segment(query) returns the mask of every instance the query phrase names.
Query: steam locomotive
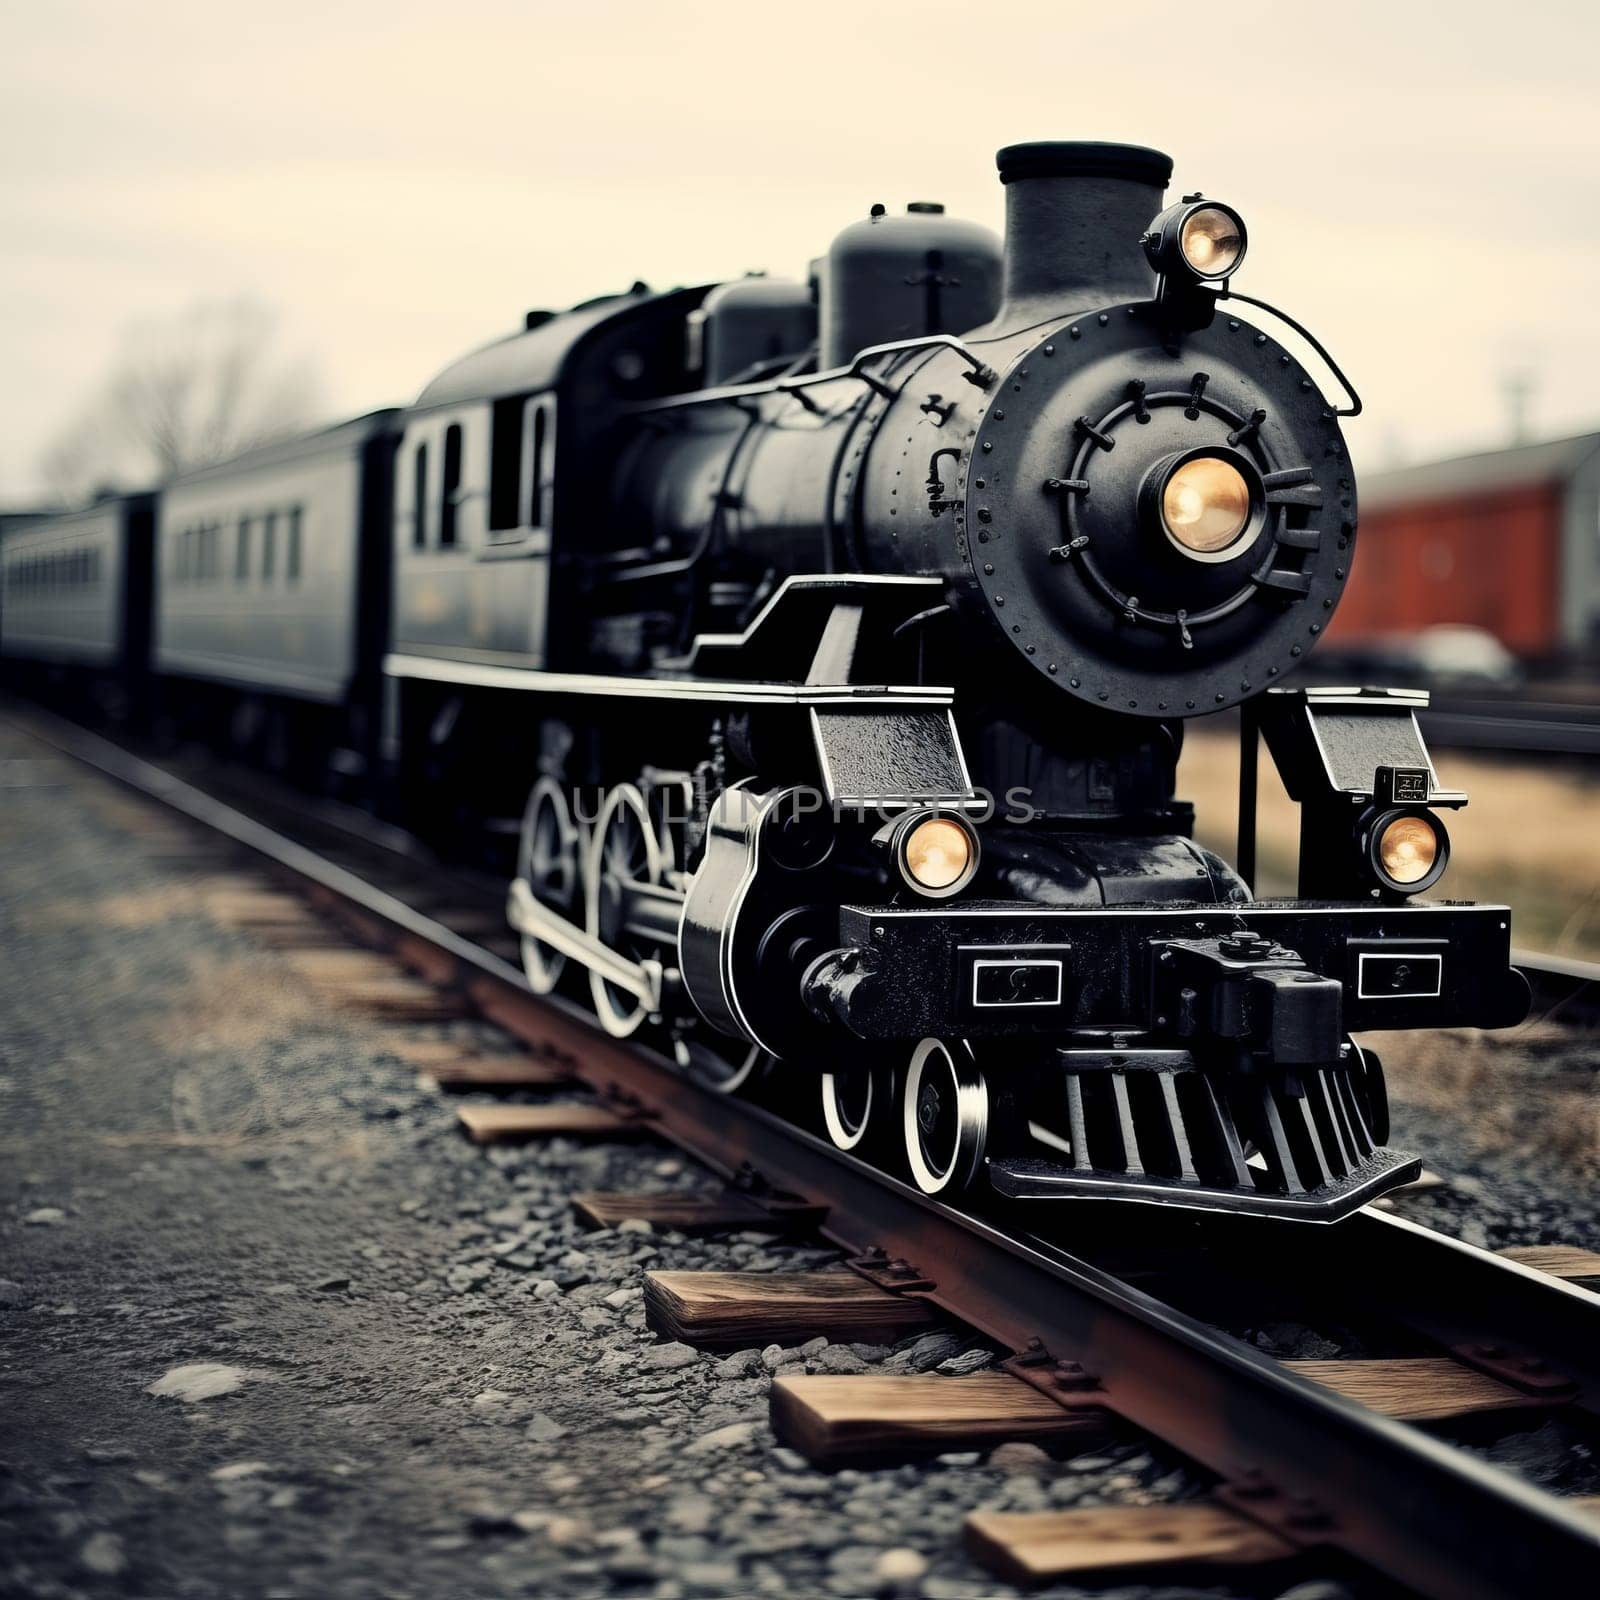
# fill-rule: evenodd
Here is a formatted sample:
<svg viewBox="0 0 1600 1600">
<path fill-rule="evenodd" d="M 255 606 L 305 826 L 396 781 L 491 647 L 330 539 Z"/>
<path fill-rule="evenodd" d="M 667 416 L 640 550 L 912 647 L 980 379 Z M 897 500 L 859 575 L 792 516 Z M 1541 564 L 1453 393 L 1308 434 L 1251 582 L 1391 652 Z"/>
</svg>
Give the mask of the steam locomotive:
<svg viewBox="0 0 1600 1600">
<path fill-rule="evenodd" d="M 1339 424 L 1360 402 L 1307 329 L 1231 286 L 1248 244 L 1238 211 L 1197 193 L 1167 205 L 1170 158 L 1135 146 L 1037 142 L 1000 151 L 1006 241 L 923 203 L 846 227 L 804 283 L 753 277 L 708 289 L 628 292 L 551 315 L 445 369 L 411 405 L 181 480 L 123 518 L 123 597 L 97 613 L 118 630 L 121 678 L 221 737 L 267 739 L 385 794 L 413 825 L 442 841 L 518 817 L 508 912 L 533 989 L 583 992 L 609 1034 L 647 1033 L 718 1091 L 800 1098 L 831 1142 L 941 1197 L 982 1187 L 1019 1200 L 1084 1196 L 1332 1221 L 1416 1174 L 1416 1158 L 1389 1150 L 1382 1064 L 1352 1031 L 1516 1023 L 1528 1009 L 1503 906 L 1421 901 L 1449 861 L 1443 813 L 1467 798 L 1439 784 L 1406 691 L 1283 687 L 1328 622 L 1355 555 L 1356 492 Z M 1234 707 L 1242 724 L 1241 857 L 1235 866 L 1197 844 L 1174 778 L 1186 719 Z M 1298 899 L 1252 897 L 1253 795 L 1262 738 L 1303 818 Z M 39 661 L 50 626 L 28 628 L 28 531 L 6 541 L 7 655 Z M 1340 407 L 1269 327 L 1286 328 L 1349 393 Z M 138 626 L 140 517 L 152 618 Z"/>
</svg>

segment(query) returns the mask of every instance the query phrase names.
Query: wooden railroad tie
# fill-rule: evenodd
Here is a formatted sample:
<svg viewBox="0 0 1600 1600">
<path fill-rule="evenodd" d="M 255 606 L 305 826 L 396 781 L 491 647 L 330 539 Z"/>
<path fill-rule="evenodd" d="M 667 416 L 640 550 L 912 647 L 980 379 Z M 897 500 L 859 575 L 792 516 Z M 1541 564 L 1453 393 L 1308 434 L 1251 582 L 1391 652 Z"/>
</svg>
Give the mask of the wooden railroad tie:
<svg viewBox="0 0 1600 1600">
<path fill-rule="evenodd" d="M 565 1062 L 510 1048 L 474 1050 L 447 1039 L 420 1037 L 406 1030 L 385 1035 L 380 1042 L 382 1049 L 398 1057 L 443 1088 L 454 1090 L 487 1090 L 564 1086 L 573 1082 L 573 1072 Z"/>
<path fill-rule="evenodd" d="M 464 1004 L 452 995 L 416 981 L 398 977 L 393 979 L 345 983 L 329 990 L 329 998 L 342 1005 L 390 1018 L 405 1018 L 418 1021 L 455 1019 L 467 1014 Z"/>
<path fill-rule="evenodd" d="M 1101 1407 L 1066 1410 L 1047 1394 L 1006 1372 L 989 1372 L 960 1377 L 925 1374 L 803 1375 L 776 1379 L 770 1394 L 770 1417 L 776 1436 L 816 1464 L 830 1466 L 852 1461 L 980 1449 L 1011 1441 L 1084 1445 L 1102 1440 L 1116 1428 L 1116 1419 Z"/>
<path fill-rule="evenodd" d="M 472 1054 L 457 1052 L 449 1057 L 421 1066 L 419 1070 L 442 1088 L 459 1091 L 565 1086 L 572 1082 L 572 1074 L 560 1064 L 525 1054 Z"/>
<path fill-rule="evenodd" d="M 1333 1390 L 1373 1410 L 1398 1419 L 1413 1422 L 1443 1421 L 1483 1413 L 1551 1405 L 1551 1397 L 1525 1393 L 1474 1369 L 1447 1358 L 1292 1360 L 1282 1364 L 1289 1370 Z"/>
<path fill-rule="evenodd" d="M 888 1292 L 849 1272 L 750 1273 L 703 1271 L 663 1271 L 646 1273 L 644 1302 L 649 1326 L 667 1338 L 710 1348 L 750 1348 L 778 1342 L 793 1345 L 821 1335 L 836 1341 L 887 1343 L 924 1329 L 939 1319 L 938 1310 L 923 1300 Z"/>
<path fill-rule="evenodd" d="M 769 1210 L 736 1190 L 709 1196 L 671 1192 L 649 1193 L 592 1192 L 573 1195 L 572 1204 L 580 1220 L 588 1226 L 610 1228 L 625 1220 L 644 1220 L 661 1231 L 673 1230 L 691 1235 L 743 1230 L 779 1233 L 814 1224 L 815 1209 Z"/>
<path fill-rule="evenodd" d="M 285 960 L 302 977 L 335 1002 L 392 1017 L 419 1021 L 453 1019 L 464 1014 L 463 1002 L 454 995 L 408 975 L 390 959 L 362 949 L 340 948 L 316 949 L 285 952 Z"/>
<path fill-rule="evenodd" d="M 205 909 L 213 919 L 226 925 L 254 930 L 269 929 L 301 929 L 316 925 L 314 916 L 300 899 L 288 893 L 262 888 L 247 888 L 226 885 L 212 888 L 204 897 Z"/>
<path fill-rule="evenodd" d="M 282 952 L 282 959 L 310 982 L 331 987 L 353 982 L 375 982 L 403 980 L 406 975 L 396 963 L 385 955 L 350 945 L 347 940 L 342 946 L 332 949 L 319 947 L 301 951 L 289 949 Z"/>
<path fill-rule="evenodd" d="M 1600 1253 L 1582 1247 L 1555 1244 L 1551 1245 L 1517 1246 L 1501 1248 L 1496 1254 L 1527 1267 L 1567 1281 L 1600 1280 Z"/>
<path fill-rule="evenodd" d="M 963 1525 L 967 1549 L 978 1562 L 1014 1584 L 1033 1585 L 1066 1578 L 1160 1567 L 1240 1567 L 1284 1560 L 1296 1554 L 1296 1547 L 1275 1533 L 1216 1502 L 1199 1501 L 1167 1506 L 1116 1506 L 1034 1513 L 973 1512 Z"/>
<path fill-rule="evenodd" d="M 1088 1392 L 1069 1406 L 1008 1372 L 963 1377 L 870 1375 L 802 1375 L 778 1380 L 770 1398 L 774 1433 L 820 1466 L 849 1460 L 986 1448 L 1010 1440 L 1091 1442 L 1116 1429 L 1116 1417 Z M 1384 1414 L 1415 1422 L 1437 1421 L 1548 1403 L 1446 1359 L 1371 1361 L 1309 1361 L 1285 1363 L 1292 1370 Z M 797 1336 L 792 1326 L 774 1328 L 775 1336 L 791 1343 Z M 680 1336 L 704 1342 L 698 1326 Z"/>
<path fill-rule="evenodd" d="M 1162 1506 L 1121 1506 L 1016 1514 L 977 1511 L 969 1514 L 964 1525 L 965 1544 L 976 1561 L 1009 1581 L 1023 1586 L 1095 1576 L 1121 1576 L 1137 1570 L 1239 1568 L 1288 1560 L 1298 1548 L 1275 1532 L 1213 1499 Z M 1600 1518 L 1600 1497 L 1590 1495 L 1567 1502 L 1574 1510 Z"/>
<path fill-rule="evenodd" d="M 246 930 L 259 942 L 286 954 L 347 950 L 351 947 L 348 936 L 308 912 L 301 920 L 294 922 L 249 925 Z"/>
<path fill-rule="evenodd" d="M 627 1138 L 649 1132 L 649 1121 L 598 1104 L 510 1105 L 471 1105 L 459 1106 L 457 1113 L 460 1124 L 470 1141 L 480 1144 L 510 1144 L 557 1136 Z"/>
</svg>

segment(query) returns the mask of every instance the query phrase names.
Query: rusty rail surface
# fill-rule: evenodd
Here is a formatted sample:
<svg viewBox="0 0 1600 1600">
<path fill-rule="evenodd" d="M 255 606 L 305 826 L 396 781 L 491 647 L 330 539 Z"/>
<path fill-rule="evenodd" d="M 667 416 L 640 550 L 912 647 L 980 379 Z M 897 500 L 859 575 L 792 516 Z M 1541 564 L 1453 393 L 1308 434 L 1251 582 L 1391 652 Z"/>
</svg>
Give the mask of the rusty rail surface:
<svg viewBox="0 0 1600 1600">
<path fill-rule="evenodd" d="M 1025 1227 L 952 1209 L 854 1160 L 756 1105 L 703 1090 L 646 1048 L 616 1041 L 559 998 L 534 996 L 518 970 L 337 865 L 92 733 L 30 715 L 28 727 L 60 750 L 237 843 L 294 880 L 304 895 L 435 982 L 461 990 L 486 1015 L 534 1048 L 563 1057 L 595 1091 L 632 1103 L 660 1133 L 712 1169 L 730 1177 L 747 1163 L 769 1183 L 827 1206 L 820 1232 L 854 1255 L 877 1249 L 917 1265 L 933 1286 L 917 1292 L 1002 1345 L 1077 1363 L 1097 1385 L 1088 1396 L 1217 1473 L 1230 1504 L 1300 1546 L 1338 1548 L 1425 1595 L 1526 1598 L 1583 1583 L 1600 1592 L 1600 1521 L 1416 1428 L 1357 1405 Z M 1587 1410 L 1600 1408 L 1600 1297 L 1411 1224 L 1369 1211 L 1332 1229 L 1270 1222 L 1253 1231 L 1199 1224 L 1194 1247 L 1270 1265 L 1277 1250 L 1296 1253 L 1300 1269 L 1360 1274 L 1380 1299 L 1391 1292 L 1450 1343 L 1487 1299 L 1511 1316 L 1525 1343 L 1562 1368 Z"/>
</svg>

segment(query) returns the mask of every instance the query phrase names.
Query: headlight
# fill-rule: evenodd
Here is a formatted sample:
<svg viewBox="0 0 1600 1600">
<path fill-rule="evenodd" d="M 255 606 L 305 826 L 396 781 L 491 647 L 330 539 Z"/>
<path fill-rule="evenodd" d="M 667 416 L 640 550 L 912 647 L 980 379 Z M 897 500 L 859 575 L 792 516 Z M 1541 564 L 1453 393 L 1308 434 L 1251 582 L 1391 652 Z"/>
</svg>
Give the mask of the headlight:
<svg viewBox="0 0 1600 1600">
<path fill-rule="evenodd" d="M 1179 236 L 1180 250 L 1185 262 L 1197 277 L 1204 279 L 1222 278 L 1233 272 L 1242 260 L 1246 243 L 1244 227 L 1237 214 L 1222 206 L 1206 205 L 1193 210 L 1183 221 Z"/>
<path fill-rule="evenodd" d="M 908 886 L 924 896 L 945 899 L 969 884 L 978 867 L 979 847 L 976 834 L 964 820 L 945 814 L 909 813 L 893 825 L 889 842 L 901 876 Z"/>
<path fill-rule="evenodd" d="M 1214 556 L 1235 546 L 1250 523 L 1252 509 L 1250 488 L 1243 474 L 1232 463 L 1217 457 L 1200 455 L 1178 466 L 1167 478 L 1161 493 L 1160 507 L 1161 521 L 1170 538 L 1186 551 L 1204 557 Z"/>
<path fill-rule="evenodd" d="M 1429 812 L 1391 812 L 1377 818 L 1370 833 L 1369 860 L 1380 881 L 1387 887 L 1406 894 L 1416 893 L 1432 884 L 1442 875 L 1448 860 L 1448 839 L 1441 822 Z"/>
<path fill-rule="evenodd" d="M 1152 222 L 1142 241 L 1150 263 L 1163 279 L 1175 284 L 1210 282 L 1228 277 L 1241 266 L 1247 247 L 1247 231 L 1240 215 L 1232 207 L 1194 195 L 1164 210 Z"/>
</svg>

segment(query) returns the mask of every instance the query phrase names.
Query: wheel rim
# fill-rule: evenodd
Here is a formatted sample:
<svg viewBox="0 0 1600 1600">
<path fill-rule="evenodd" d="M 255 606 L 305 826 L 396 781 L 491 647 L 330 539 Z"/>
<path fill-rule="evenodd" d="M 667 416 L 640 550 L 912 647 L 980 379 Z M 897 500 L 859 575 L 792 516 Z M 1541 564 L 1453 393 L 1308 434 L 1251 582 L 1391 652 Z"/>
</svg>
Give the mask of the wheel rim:
<svg viewBox="0 0 1600 1600">
<path fill-rule="evenodd" d="M 902 1097 L 904 1142 L 908 1166 L 918 1187 L 926 1194 L 956 1193 L 966 1188 L 976 1174 L 983 1155 L 988 1125 L 988 1095 L 985 1081 L 966 1041 L 921 1040 L 913 1053 Z"/>
<path fill-rule="evenodd" d="M 661 860 L 661 872 L 664 879 L 680 866 L 671 810 L 672 785 L 664 785 L 650 790 L 648 805 L 648 813 L 656 837 Z"/>
<path fill-rule="evenodd" d="M 673 1048 L 676 1059 L 685 1072 L 698 1083 L 719 1093 L 732 1095 L 741 1092 L 757 1071 L 773 1058 L 754 1043 L 741 1050 L 737 1042 L 730 1041 L 730 1055 L 702 1042 L 680 1039 Z"/>
<path fill-rule="evenodd" d="M 660 884 L 663 872 L 662 856 L 645 802 L 637 787 L 625 783 L 612 789 L 596 822 L 586 864 L 586 928 L 590 935 L 630 960 L 641 960 L 645 954 L 623 928 L 621 889 L 627 881 Z M 643 1000 L 590 972 L 591 993 L 598 1018 L 608 1033 L 621 1038 L 637 1030 L 649 1012 Z"/>
<path fill-rule="evenodd" d="M 855 1072 L 825 1073 L 821 1079 L 821 1094 L 824 1122 L 831 1141 L 841 1151 L 854 1151 L 862 1142 L 870 1125 L 874 1098 L 874 1078 L 872 1073 L 859 1069 Z"/>
<path fill-rule="evenodd" d="M 531 792 L 519 836 L 517 877 L 527 882 L 535 900 L 570 916 L 578 882 L 578 837 L 563 788 L 549 776 L 540 778 Z M 567 963 L 565 954 L 529 935 L 521 936 L 522 965 L 531 987 L 540 994 L 554 990 Z"/>
</svg>

